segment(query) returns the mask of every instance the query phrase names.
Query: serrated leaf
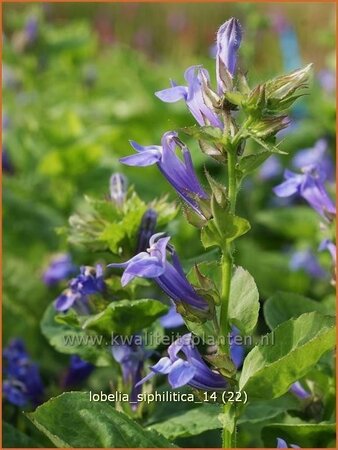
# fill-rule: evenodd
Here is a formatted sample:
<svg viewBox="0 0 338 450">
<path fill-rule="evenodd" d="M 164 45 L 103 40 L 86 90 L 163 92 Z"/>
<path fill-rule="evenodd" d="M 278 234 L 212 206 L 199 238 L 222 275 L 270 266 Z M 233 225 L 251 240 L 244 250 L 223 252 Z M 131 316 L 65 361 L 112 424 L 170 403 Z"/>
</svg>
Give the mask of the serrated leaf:
<svg viewBox="0 0 338 450">
<path fill-rule="evenodd" d="M 277 146 L 270 143 L 260 138 L 253 133 L 248 132 L 249 136 L 258 144 L 266 150 L 271 153 L 279 154 L 283 154 L 283 155 L 287 154 L 287 153 L 279 149 Z"/>
<path fill-rule="evenodd" d="M 222 209 L 222 213 L 217 215 L 217 218 L 209 220 L 207 225 L 202 228 L 201 235 L 202 244 L 206 248 L 216 245 L 220 247 L 224 246 L 226 240 L 229 243 L 248 232 L 251 228 L 249 222 L 243 218 L 229 213 Z"/>
<path fill-rule="evenodd" d="M 168 307 L 159 301 L 151 299 L 141 299 L 137 300 L 125 300 L 115 301 L 109 304 L 104 311 L 89 318 L 84 322 L 83 327 L 86 330 L 94 330 L 99 333 L 111 336 L 112 333 L 124 335 L 128 335 L 141 330 L 152 324 L 157 318 L 163 315 L 168 311 Z"/>
<path fill-rule="evenodd" d="M 222 131 L 218 128 L 210 126 L 201 126 L 203 127 L 195 126 L 190 126 L 192 127 L 188 127 L 182 128 L 182 132 L 191 136 L 198 140 L 202 140 L 214 143 L 221 143 L 223 138 Z"/>
<path fill-rule="evenodd" d="M 253 171 L 266 161 L 266 160 L 270 155 L 271 157 L 271 153 L 267 151 L 264 151 L 259 153 L 247 155 L 242 157 L 237 165 L 237 168 L 245 175 Z"/>
<path fill-rule="evenodd" d="M 277 327 L 274 331 L 267 335 L 263 341 L 252 349 L 245 359 L 239 383 L 240 390 L 245 390 L 250 399 L 269 399 L 276 398 L 282 395 L 290 388 L 291 384 L 302 378 L 318 361 L 322 355 L 335 346 L 335 321 L 333 317 L 326 316 L 313 312 L 304 314 L 296 319 L 291 319 Z"/>
<path fill-rule="evenodd" d="M 85 360 L 93 363 L 98 366 L 109 366 L 111 363 L 111 355 L 108 349 L 109 341 L 105 341 L 102 336 L 98 336 L 94 333 L 89 331 L 83 330 L 79 327 L 70 326 L 69 324 L 56 322 L 55 318 L 60 314 L 55 311 L 53 304 L 51 304 L 45 312 L 41 322 L 41 332 L 48 340 L 51 346 L 61 353 L 70 354 L 75 354 L 80 356 Z"/>
<path fill-rule="evenodd" d="M 124 414 L 115 410 L 108 402 L 94 402 L 89 400 L 89 393 L 81 392 L 68 392 L 52 399 L 40 406 L 32 413 L 26 415 L 38 429 L 46 435 L 57 447 L 70 448 L 137 448 L 141 447 L 148 448 L 159 448 L 174 447 L 164 437 L 154 431 L 145 430 L 141 426 Z"/>
<path fill-rule="evenodd" d="M 265 320 L 270 329 L 272 330 L 282 323 L 292 318 L 298 317 L 305 313 L 316 311 L 325 314 L 330 314 L 329 307 L 321 303 L 295 293 L 285 292 L 276 292 L 273 296 L 266 300 L 264 304 L 264 314 Z"/>
<path fill-rule="evenodd" d="M 259 311 L 259 295 L 257 287 L 253 278 L 248 271 L 245 270 L 241 267 L 237 267 L 231 281 L 228 315 L 229 313 L 229 320 L 245 334 L 251 333 L 257 323 Z"/>
</svg>

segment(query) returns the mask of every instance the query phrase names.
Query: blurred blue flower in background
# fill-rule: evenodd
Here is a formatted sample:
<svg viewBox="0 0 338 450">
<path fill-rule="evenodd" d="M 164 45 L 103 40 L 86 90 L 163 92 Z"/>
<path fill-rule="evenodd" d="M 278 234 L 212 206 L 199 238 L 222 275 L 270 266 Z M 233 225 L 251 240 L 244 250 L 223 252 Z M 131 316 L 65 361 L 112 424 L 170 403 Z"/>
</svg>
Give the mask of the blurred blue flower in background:
<svg viewBox="0 0 338 450">
<path fill-rule="evenodd" d="M 322 278 L 327 275 L 325 270 L 320 266 L 318 261 L 314 253 L 309 249 L 305 249 L 303 250 L 298 250 L 293 252 L 290 259 L 289 264 L 290 269 L 293 271 L 303 270 L 307 273 L 314 278 Z"/>
<path fill-rule="evenodd" d="M 18 339 L 13 339 L 3 351 L 4 367 L 3 393 L 5 398 L 14 405 L 19 406 L 24 406 L 30 403 L 35 406 L 43 401 L 44 388 L 37 365 L 31 361 L 22 340 Z"/>
<path fill-rule="evenodd" d="M 89 362 L 85 361 L 77 355 L 71 355 L 69 366 L 66 373 L 63 378 L 61 383 L 62 387 L 67 388 L 75 386 L 86 380 L 95 368 L 95 366 Z"/>
<path fill-rule="evenodd" d="M 60 254 L 55 256 L 54 256 L 49 265 L 43 274 L 43 280 L 46 285 L 51 286 L 56 284 L 61 281 L 68 279 L 77 269 L 76 265 L 72 261 L 72 257 L 68 254 Z"/>
</svg>

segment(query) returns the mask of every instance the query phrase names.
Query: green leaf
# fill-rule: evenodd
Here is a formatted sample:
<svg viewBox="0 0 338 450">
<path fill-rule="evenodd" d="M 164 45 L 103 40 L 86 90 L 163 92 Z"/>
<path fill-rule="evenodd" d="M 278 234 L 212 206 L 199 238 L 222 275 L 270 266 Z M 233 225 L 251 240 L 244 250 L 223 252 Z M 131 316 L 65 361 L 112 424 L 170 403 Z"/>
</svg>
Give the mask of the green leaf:
<svg viewBox="0 0 338 450">
<path fill-rule="evenodd" d="M 67 448 L 137 448 L 141 447 L 148 448 L 155 448 L 174 447 L 165 438 L 154 431 L 145 430 L 138 424 L 106 402 L 94 402 L 89 400 L 89 393 L 81 392 L 69 392 L 52 399 L 40 406 L 32 413 L 26 415 L 40 431 L 47 435 L 50 440 L 58 447 Z"/>
<path fill-rule="evenodd" d="M 304 376 L 311 367 L 315 365 L 323 354 L 335 346 L 335 321 L 333 317 L 322 315 L 316 312 L 303 314 L 296 319 L 291 319 L 277 327 L 274 331 L 267 335 L 261 343 L 253 348 L 245 359 L 239 383 L 240 390 L 245 390 L 250 399 L 270 399 L 278 397 L 285 393 L 292 384 Z"/>
<path fill-rule="evenodd" d="M 162 434 L 166 438 L 170 440 L 197 435 L 209 430 L 217 429 L 222 427 L 222 425 L 218 418 L 218 416 L 221 411 L 220 406 L 216 405 L 205 405 L 205 406 L 192 409 L 191 410 L 182 412 L 162 422 L 152 425 L 147 428 L 150 430 L 155 430 Z"/>
<path fill-rule="evenodd" d="M 248 232 L 251 228 L 249 222 L 245 219 L 227 212 L 223 209 L 222 214 L 218 214 L 214 219 L 209 220 L 207 225 L 202 228 L 201 235 L 202 244 L 206 248 L 216 245 L 222 247 L 226 241 L 229 243 Z"/>
<path fill-rule="evenodd" d="M 264 303 L 264 314 L 265 320 L 270 329 L 272 330 L 282 323 L 292 318 L 297 317 L 305 313 L 315 311 L 325 314 L 330 314 L 329 307 L 323 304 L 298 294 L 285 292 L 277 292 Z"/>
<path fill-rule="evenodd" d="M 241 267 L 237 267 L 235 272 L 232 278 L 231 283 L 228 314 L 229 314 L 229 320 L 245 334 L 249 334 L 254 328 L 258 320 L 259 308 L 259 294 L 254 280 L 250 273 Z"/>
<path fill-rule="evenodd" d="M 244 176 L 253 171 L 258 167 L 265 162 L 268 157 L 272 154 L 268 151 L 264 151 L 259 153 L 247 155 L 242 157 L 237 165 L 237 168 L 242 172 Z"/>
<path fill-rule="evenodd" d="M 243 413 L 238 420 L 238 424 L 242 424 L 246 423 L 257 424 L 261 422 L 265 422 L 282 414 L 287 412 L 288 409 L 292 409 L 297 410 L 299 407 L 299 402 L 294 396 L 288 395 L 275 399 L 262 401 L 250 402 L 249 401 Z"/>
<path fill-rule="evenodd" d="M 154 320 L 163 315 L 168 311 L 168 307 L 159 301 L 151 299 L 140 299 L 138 300 L 125 300 L 115 301 L 109 304 L 104 311 L 88 318 L 83 324 L 83 328 L 92 330 L 110 336 L 112 332 L 118 334 L 129 335 L 150 325 L 154 322 Z"/>
<path fill-rule="evenodd" d="M 36 448 L 41 446 L 36 443 L 31 437 L 27 435 L 8 423 L 4 422 L 3 425 L 3 429 L 2 444 L 4 448 Z"/>
<path fill-rule="evenodd" d="M 318 232 L 318 218 L 316 213 L 306 206 L 294 206 L 290 207 L 273 208 L 269 210 L 265 210 L 257 213 L 256 218 L 257 222 L 265 226 L 279 235 L 287 238 L 296 239 L 302 238 L 303 239 L 312 239 Z"/>
<path fill-rule="evenodd" d="M 335 448 L 335 424 L 331 423 L 320 423 L 316 424 L 308 423 L 287 424 L 283 423 L 273 423 L 264 427 L 262 431 L 262 436 L 265 446 L 269 448 L 276 447 L 276 437 L 282 437 L 289 445 L 292 444 L 298 445 L 302 448 Z"/>
<path fill-rule="evenodd" d="M 189 135 L 198 140 L 202 140 L 214 143 L 221 143 L 223 138 L 222 131 L 218 128 L 217 128 L 210 126 L 201 126 L 203 127 L 195 126 L 190 126 L 192 127 L 188 127 L 182 128 L 182 130 L 185 134 Z"/>
<path fill-rule="evenodd" d="M 258 144 L 266 150 L 271 153 L 280 154 L 287 154 L 287 153 L 281 150 L 275 145 L 267 141 L 260 138 L 254 134 L 249 132 L 249 136 Z"/>
<path fill-rule="evenodd" d="M 81 329 L 80 326 L 74 327 L 73 319 L 71 319 L 72 325 L 67 324 L 65 320 L 63 324 L 55 320 L 57 316 L 59 319 L 59 314 L 55 310 L 52 303 L 45 312 L 41 322 L 41 329 L 42 333 L 48 340 L 51 346 L 61 353 L 70 354 L 76 354 L 80 356 L 85 360 L 93 363 L 98 366 L 107 366 L 111 365 L 111 355 L 108 349 L 109 341 L 105 341 L 102 336 L 98 336 L 94 333 Z"/>
</svg>

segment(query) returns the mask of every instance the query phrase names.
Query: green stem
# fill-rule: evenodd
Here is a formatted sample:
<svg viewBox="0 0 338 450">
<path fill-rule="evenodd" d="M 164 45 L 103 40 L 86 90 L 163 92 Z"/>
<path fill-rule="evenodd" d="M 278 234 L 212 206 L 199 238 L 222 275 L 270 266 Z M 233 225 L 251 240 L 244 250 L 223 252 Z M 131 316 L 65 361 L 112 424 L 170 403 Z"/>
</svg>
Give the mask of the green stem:
<svg viewBox="0 0 338 450">
<path fill-rule="evenodd" d="M 232 257 L 227 245 L 223 251 L 221 267 L 222 271 L 222 278 L 221 301 L 220 324 L 222 342 L 221 343 L 222 348 L 225 353 L 229 355 L 228 328 L 228 311 L 230 288 L 231 284 L 232 268 Z"/>
<path fill-rule="evenodd" d="M 222 448 L 229 449 L 233 448 L 232 447 L 232 434 L 224 427 L 222 431 Z"/>
<path fill-rule="evenodd" d="M 230 212 L 234 214 L 235 213 L 236 203 L 237 192 L 236 171 L 236 154 L 234 150 L 232 150 L 232 151 L 228 153 L 228 162 L 227 160 L 228 168 L 228 192 L 230 204 Z"/>
<path fill-rule="evenodd" d="M 221 301 L 220 323 L 221 333 L 221 349 L 228 356 L 230 352 L 228 338 L 229 329 L 228 318 L 228 312 L 229 302 L 231 283 L 233 263 L 233 249 L 231 243 L 226 242 L 222 250 L 222 278 Z M 230 206 L 230 212 L 235 215 L 237 192 L 236 167 L 236 161 L 237 157 L 235 147 L 228 154 L 227 169 L 228 167 L 228 195 Z M 223 428 L 222 435 L 222 448 L 234 448 L 236 445 L 236 426 L 234 426 L 234 430 L 232 434 L 226 427 Z"/>
</svg>

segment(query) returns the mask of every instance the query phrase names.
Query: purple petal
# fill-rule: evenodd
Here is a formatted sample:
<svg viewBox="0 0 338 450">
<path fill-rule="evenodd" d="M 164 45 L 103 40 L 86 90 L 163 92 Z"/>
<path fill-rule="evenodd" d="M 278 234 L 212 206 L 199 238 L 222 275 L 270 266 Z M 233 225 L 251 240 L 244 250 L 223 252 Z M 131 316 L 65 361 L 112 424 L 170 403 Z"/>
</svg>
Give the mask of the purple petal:
<svg viewBox="0 0 338 450">
<path fill-rule="evenodd" d="M 136 388 L 143 384 L 150 379 L 155 376 L 155 373 L 153 372 L 151 372 L 142 379 L 136 383 L 134 387 Z"/>
<path fill-rule="evenodd" d="M 232 76 L 234 75 L 236 68 L 237 56 L 237 52 L 240 46 L 241 41 L 242 37 L 242 30 L 240 24 L 237 19 L 231 18 L 220 27 L 217 34 L 217 56 L 223 63 Z"/>
<path fill-rule="evenodd" d="M 160 322 L 163 327 L 168 328 L 176 328 L 184 324 L 184 321 L 182 317 L 178 312 L 177 314 L 176 308 L 177 307 L 173 306 L 169 309 L 168 313 L 160 318 Z"/>
<path fill-rule="evenodd" d="M 311 397 L 311 394 L 305 390 L 301 384 L 297 381 L 291 385 L 290 390 L 291 392 L 301 399 L 305 399 Z"/>
<path fill-rule="evenodd" d="M 187 384 L 191 381 L 195 374 L 196 370 L 193 366 L 186 361 L 179 359 L 174 362 L 170 371 L 168 378 L 170 385 L 174 388 L 178 388 Z"/>
<path fill-rule="evenodd" d="M 129 142 L 132 147 L 133 147 L 135 151 L 140 152 L 149 151 L 149 150 L 162 152 L 161 151 L 161 146 L 155 145 L 142 146 L 135 141 L 131 140 Z"/>
<path fill-rule="evenodd" d="M 54 305 L 55 309 L 60 312 L 62 312 L 66 311 L 71 308 L 78 297 L 77 295 L 69 293 L 63 293 L 55 300 Z"/>
<path fill-rule="evenodd" d="M 157 150 L 148 150 L 137 154 L 125 157 L 119 159 L 120 162 L 129 166 L 135 166 L 142 167 L 152 165 L 160 161 L 161 157 L 161 153 Z"/>
<path fill-rule="evenodd" d="M 168 348 L 168 354 L 171 360 L 174 361 L 178 360 L 177 354 L 181 351 L 184 346 L 190 346 L 192 334 L 191 333 L 187 333 L 179 338 L 171 344 Z"/>
<path fill-rule="evenodd" d="M 298 192 L 298 190 L 300 186 L 300 181 L 298 177 L 294 177 L 296 178 L 290 178 L 285 181 L 279 185 L 273 188 L 274 193 L 279 197 L 288 197 Z"/>
<path fill-rule="evenodd" d="M 167 374 L 170 372 L 173 365 L 172 361 L 167 357 L 163 357 L 154 365 L 150 367 L 152 371 L 158 374 Z"/>
<path fill-rule="evenodd" d="M 282 438 L 277 438 L 277 448 L 288 448 L 288 446 L 285 440 L 281 439 Z"/>
<path fill-rule="evenodd" d="M 121 283 L 123 287 L 127 285 L 130 281 L 136 277 L 147 278 L 155 278 L 163 274 L 165 270 L 160 260 L 156 257 L 152 257 L 148 255 L 148 256 L 133 262 L 129 264 L 123 274 L 121 279 Z"/>
<path fill-rule="evenodd" d="M 165 102 L 171 103 L 176 102 L 182 99 L 186 100 L 188 93 L 188 91 L 187 87 L 183 86 L 174 86 L 170 88 L 155 92 L 155 95 L 161 100 Z"/>
</svg>

